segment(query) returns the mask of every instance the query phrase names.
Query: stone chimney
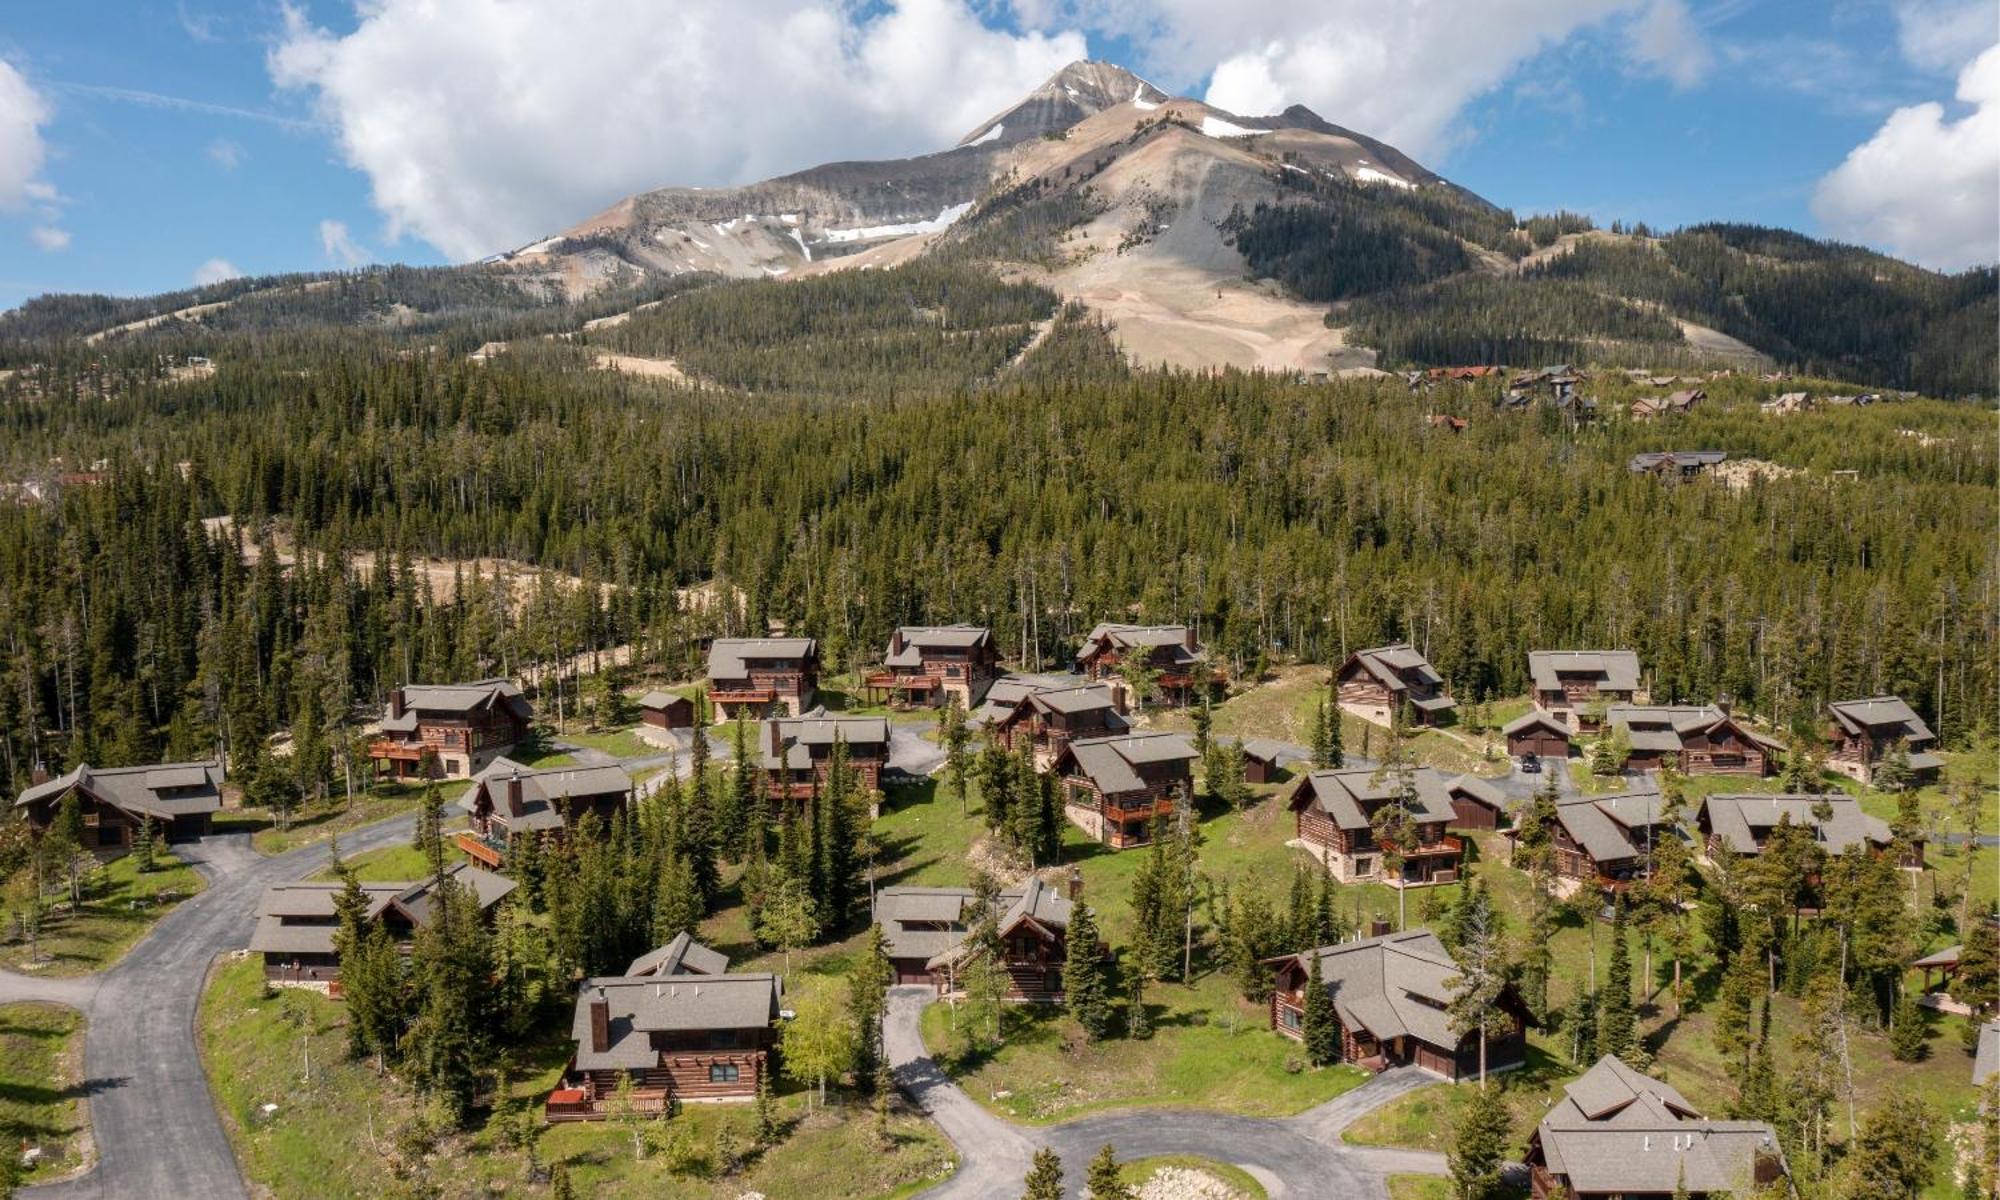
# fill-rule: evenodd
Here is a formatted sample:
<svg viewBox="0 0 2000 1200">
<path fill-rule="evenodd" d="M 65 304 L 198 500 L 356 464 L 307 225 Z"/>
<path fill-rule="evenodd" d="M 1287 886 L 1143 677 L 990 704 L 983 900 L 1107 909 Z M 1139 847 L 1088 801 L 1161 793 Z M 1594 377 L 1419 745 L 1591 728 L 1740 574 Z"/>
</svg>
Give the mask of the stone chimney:
<svg viewBox="0 0 2000 1200">
<path fill-rule="evenodd" d="M 903 631 L 901 627 L 897 627 L 892 632 L 889 644 L 889 655 L 893 657 L 902 653 L 905 648 L 905 640 Z"/>
<path fill-rule="evenodd" d="M 520 816 L 524 810 L 523 798 L 523 784 L 518 767 L 510 775 L 505 783 L 505 807 L 509 816 Z"/>
<path fill-rule="evenodd" d="M 601 1054 L 609 1050 L 610 1042 L 610 1023 L 608 999 L 603 989 L 600 987 L 595 989 L 589 1002 L 590 1024 L 590 1040 L 592 1052 Z"/>
<path fill-rule="evenodd" d="M 1391 923 L 1385 918 L 1379 915 L 1373 917 L 1370 924 L 1369 938 L 1388 936 L 1392 932 Z"/>
<path fill-rule="evenodd" d="M 766 751 L 771 758 L 783 759 L 783 742 L 779 719 L 771 718 L 765 721 L 766 741 Z"/>
<path fill-rule="evenodd" d="M 1183 645 L 1186 650 L 1193 651 L 1197 648 L 1196 633 L 1193 625 L 1189 623 L 1183 627 L 1184 631 Z"/>
<path fill-rule="evenodd" d="M 1108 684 L 1111 694 L 1114 711 L 1121 716 L 1129 715 L 1129 695 L 1126 687 L 1122 680 L 1114 680 Z"/>
<path fill-rule="evenodd" d="M 1066 898 L 1073 902 L 1081 899 L 1084 887 L 1084 880 L 1079 867 L 1073 865 L 1067 875 L 1065 891 Z"/>
<path fill-rule="evenodd" d="M 1719 712 L 1726 716 L 1732 715 L 1733 699 L 1725 693 L 1717 696 L 1714 705 Z"/>
<path fill-rule="evenodd" d="M 405 715 L 405 702 L 404 689 L 399 686 L 390 692 L 388 706 L 388 715 L 391 720 L 400 720 Z"/>
<path fill-rule="evenodd" d="M 39 785 L 48 782 L 52 777 L 44 762 L 38 758 L 32 766 L 30 777 L 31 786 Z"/>
</svg>

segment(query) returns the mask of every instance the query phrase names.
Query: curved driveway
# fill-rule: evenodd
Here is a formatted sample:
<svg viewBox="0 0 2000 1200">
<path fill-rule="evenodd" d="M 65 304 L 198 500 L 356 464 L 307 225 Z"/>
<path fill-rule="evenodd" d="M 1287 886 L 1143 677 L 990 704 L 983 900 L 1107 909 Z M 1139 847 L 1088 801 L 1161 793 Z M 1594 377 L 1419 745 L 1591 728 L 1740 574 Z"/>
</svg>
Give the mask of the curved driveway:
<svg viewBox="0 0 2000 1200">
<path fill-rule="evenodd" d="M 255 903 L 266 886 L 311 874 L 325 863 L 327 848 L 323 843 L 266 859 L 252 850 L 246 834 L 216 836 L 174 848 L 208 880 L 207 888 L 169 913 L 111 969 L 94 975 L 69 979 L 38 978 L 0 971 L 0 1001 L 43 1000 L 69 1005 L 85 1013 L 84 1086 L 98 1159 L 95 1168 L 72 1180 L 28 1189 L 22 1194 L 33 1197 L 150 1200 L 180 1197 L 225 1200 L 248 1196 L 203 1073 L 194 1033 L 199 997 L 211 963 L 219 953 L 247 946 L 253 928 Z M 415 819 L 406 815 L 350 832 L 341 840 L 344 854 L 374 849 L 408 839 Z"/>
<path fill-rule="evenodd" d="M 924 1049 L 919 1026 L 921 1011 L 935 996 L 928 986 L 892 988 L 884 1041 L 899 1084 L 940 1127 L 959 1151 L 959 1167 L 951 1178 L 925 1193 L 926 1200 L 1012 1200 L 1017 1197 L 1034 1151 L 1049 1146 L 1063 1157 L 1070 1195 L 1081 1195 L 1087 1161 L 1105 1144 L 1113 1145 L 1121 1159 L 1173 1154 L 1193 1155 L 1244 1167 L 1265 1186 L 1273 1199 L 1325 1197 L 1385 1198 L 1387 1174 L 1443 1174 L 1444 1156 L 1426 1152 L 1352 1146 L 1341 1141 L 1340 1132 L 1361 1114 L 1436 1079 L 1408 1067 L 1387 1072 L 1322 1105 L 1292 1118 L 1266 1119 L 1156 1108 L 1107 1113 L 1049 1127 L 1018 1127 L 986 1111 L 949 1080 Z"/>
</svg>

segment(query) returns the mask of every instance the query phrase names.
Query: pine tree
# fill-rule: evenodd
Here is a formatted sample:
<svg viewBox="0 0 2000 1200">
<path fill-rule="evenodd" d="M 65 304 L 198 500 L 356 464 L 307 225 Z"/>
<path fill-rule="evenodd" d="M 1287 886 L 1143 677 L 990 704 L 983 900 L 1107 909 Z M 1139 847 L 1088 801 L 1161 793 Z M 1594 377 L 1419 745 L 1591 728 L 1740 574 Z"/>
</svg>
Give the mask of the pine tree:
<svg viewBox="0 0 2000 1200">
<path fill-rule="evenodd" d="M 155 824 L 151 817 L 142 817 L 134 842 L 132 851 L 137 871 L 141 873 L 149 873 L 156 869 L 157 847 L 157 836 Z"/>
<path fill-rule="evenodd" d="M 1044 1148 L 1036 1151 L 1032 1160 L 1031 1168 L 1024 1180 L 1023 1200 L 1064 1200 L 1064 1173 L 1060 1157 L 1052 1150 Z"/>
<path fill-rule="evenodd" d="M 1145 998 L 1147 978 L 1143 970 L 1135 970 L 1132 974 L 1132 980 L 1126 1010 L 1126 1033 L 1128 1038 L 1135 1040 L 1145 1040 L 1153 1035 L 1153 1019 Z"/>
<path fill-rule="evenodd" d="M 1845 1163 L 1839 1195 L 1845 1200 L 1874 1200 L 1893 1197 L 1913 1200 L 1934 1180 L 1940 1144 L 1939 1122 L 1932 1107 L 1920 1097 L 1898 1092 L 1885 1096 L 1862 1124 Z"/>
<path fill-rule="evenodd" d="M 845 929 L 862 884 L 859 859 L 856 853 L 855 781 L 844 739 L 836 733 L 827 770 L 827 782 L 818 807 L 821 829 L 819 839 L 820 864 L 816 873 L 823 881 L 820 913 L 822 927 L 835 935 Z"/>
<path fill-rule="evenodd" d="M 1303 864 L 1294 863 L 1284 923 L 1284 949 L 1293 952 L 1300 952 L 1325 944 L 1316 940 L 1314 905 L 1311 877 Z"/>
<path fill-rule="evenodd" d="M 1112 1146 L 1106 1143 L 1093 1158 L 1087 1169 L 1086 1185 L 1093 1200 L 1135 1200 L 1135 1193 L 1122 1179 L 1121 1171 Z"/>
<path fill-rule="evenodd" d="M 1479 1082 L 1482 1090 L 1486 1087 L 1489 1022 L 1495 1013 L 1507 983 L 1505 953 L 1498 916 L 1482 883 L 1476 880 L 1465 892 L 1461 903 L 1460 936 L 1452 954 L 1462 970 L 1450 983 L 1453 990 L 1449 1004 L 1450 1026 L 1455 1036 L 1477 1035 L 1479 1048 Z"/>
<path fill-rule="evenodd" d="M 1193 730 L 1192 745 L 1198 758 L 1206 762 L 1212 741 L 1212 714 L 1211 701 L 1205 695 L 1200 704 L 1195 709 L 1193 716 Z"/>
<path fill-rule="evenodd" d="M 969 764 L 967 752 L 971 737 L 966 721 L 966 715 L 955 694 L 947 697 L 947 702 L 939 711 L 939 743 L 945 754 L 943 772 L 949 792 L 959 803 L 962 817 L 968 814 L 968 786 Z"/>
<path fill-rule="evenodd" d="M 690 772 L 686 787 L 682 789 L 680 811 L 677 815 L 679 830 L 679 845 L 693 872 L 704 912 L 712 906 L 720 886 L 714 816 L 713 783 L 709 766 L 709 748 L 705 729 L 698 723 L 693 732 L 690 751 Z"/>
<path fill-rule="evenodd" d="M 551 1167 L 550 1182 L 550 1200 L 576 1200 L 574 1185 L 566 1162 L 557 1162 Z"/>
<path fill-rule="evenodd" d="M 1080 900 L 1073 906 L 1066 935 L 1067 955 L 1063 969 L 1064 1001 L 1066 1007 L 1090 1041 L 1101 1041 L 1109 1030 L 1110 1010 L 1104 964 L 1098 952 L 1100 938 L 1094 914 L 1088 904 Z"/>
<path fill-rule="evenodd" d="M 1341 1033 L 1332 999 L 1325 986 L 1318 953 L 1309 953 L 1308 981 L 1302 1012 L 1302 1036 L 1308 1059 L 1314 1066 L 1324 1066 L 1338 1061 L 1341 1055 Z"/>
<path fill-rule="evenodd" d="M 1334 893 L 1335 884 L 1331 871 L 1321 869 L 1313 912 L 1312 931 L 1308 944 L 1312 947 L 1335 945 L 1345 939 L 1349 929 L 1339 913 Z"/>
<path fill-rule="evenodd" d="M 1340 768 L 1345 765 L 1341 711 L 1336 702 L 1323 702 L 1325 706 L 1325 714 L 1327 755 L 1323 766 L 1330 768 Z M 1317 759 L 1314 765 L 1321 765 Z"/>
<path fill-rule="evenodd" d="M 1511 1118 L 1502 1089 L 1482 1087 L 1471 1094 L 1459 1118 L 1447 1159 L 1449 1171 L 1456 1195 L 1462 1200 L 1489 1200 L 1502 1194 L 1502 1170 L 1507 1157 L 1507 1147 L 1511 1134 Z"/>
<path fill-rule="evenodd" d="M 682 933 L 694 934 L 704 914 L 698 884 L 691 865 L 684 855 L 673 853 L 662 860 L 656 885 L 651 935 L 655 944 L 663 945 Z"/>
<path fill-rule="evenodd" d="M 1310 756 L 1314 768 L 1325 769 L 1333 766 L 1333 748 L 1331 726 L 1328 713 L 1328 702 L 1323 694 L 1317 704 L 1311 729 Z"/>
<path fill-rule="evenodd" d="M 1632 998 L 1631 967 L 1627 935 L 1626 907 L 1622 894 L 1615 900 L 1609 961 L 1605 984 L 1600 994 L 1597 1030 L 1597 1053 L 1614 1055 L 1630 1063 L 1638 1047 L 1635 1012 Z"/>
<path fill-rule="evenodd" d="M 759 1070 L 754 1103 L 754 1145 L 759 1149 L 767 1149 L 777 1144 L 781 1131 L 775 1098 L 772 1089 L 768 1067 Z"/>
<path fill-rule="evenodd" d="M 857 1079 L 866 1080 L 872 1086 L 878 1066 L 884 1065 L 883 1024 L 888 1008 L 888 988 L 894 983 L 895 971 L 887 953 L 881 924 L 875 922 L 869 926 L 860 955 L 848 975 L 848 1007 L 856 1026 L 855 1070 Z"/>
<path fill-rule="evenodd" d="M 1922 1062 L 1928 1055 L 1928 1028 L 1925 1010 L 1917 1001 L 1916 995 L 1907 987 L 1901 987 L 1893 1010 L 1889 1041 L 1892 1055 L 1898 1062 Z"/>
<path fill-rule="evenodd" d="M 435 778 L 426 780 L 419 804 L 418 818 L 413 845 L 423 856 L 434 880 L 442 878 L 446 867 L 446 852 L 442 828 L 443 812 L 441 795 Z"/>
<path fill-rule="evenodd" d="M 737 837 L 725 843 L 738 848 L 743 860 L 748 861 L 763 857 L 768 832 L 768 812 L 759 778 L 761 772 L 751 752 L 747 722 L 739 708 L 732 728 L 733 750 L 730 780 L 731 807 L 737 822 Z M 694 731 L 695 738 L 704 738 L 705 732 L 699 729 Z"/>
</svg>

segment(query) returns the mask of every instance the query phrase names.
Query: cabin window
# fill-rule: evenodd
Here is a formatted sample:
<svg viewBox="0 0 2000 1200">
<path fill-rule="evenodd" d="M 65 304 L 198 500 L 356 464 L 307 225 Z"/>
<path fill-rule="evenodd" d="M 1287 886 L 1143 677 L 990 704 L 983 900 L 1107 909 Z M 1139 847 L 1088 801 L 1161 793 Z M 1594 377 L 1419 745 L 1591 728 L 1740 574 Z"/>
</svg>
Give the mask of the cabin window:
<svg viewBox="0 0 2000 1200">
<path fill-rule="evenodd" d="M 1354 871 L 1357 876 L 1372 876 L 1375 872 L 1375 858 L 1364 856 L 1355 859 Z"/>
<path fill-rule="evenodd" d="M 739 1082 L 740 1067 L 735 1064 L 727 1064 L 718 1063 L 709 1065 L 709 1082 L 713 1084 L 731 1084 Z"/>
<path fill-rule="evenodd" d="M 1299 1010 L 1286 1007 L 1281 1007 L 1279 1011 L 1280 1024 L 1285 1029 L 1296 1032 L 1302 1030 L 1302 1015 Z"/>
</svg>

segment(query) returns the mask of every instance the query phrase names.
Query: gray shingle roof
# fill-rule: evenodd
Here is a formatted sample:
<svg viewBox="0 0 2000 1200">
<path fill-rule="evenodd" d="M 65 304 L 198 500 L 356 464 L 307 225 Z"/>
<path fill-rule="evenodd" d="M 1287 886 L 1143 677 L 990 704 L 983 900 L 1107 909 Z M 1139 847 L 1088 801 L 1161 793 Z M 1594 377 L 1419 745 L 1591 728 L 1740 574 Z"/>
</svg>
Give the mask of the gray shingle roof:
<svg viewBox="0 0 2000 1200">
<path fill-rule="evenodd" d="M 889 956 L 899 959 L 922 959 L 928 963 L 946 961 L 961 947 L 974 920 L 975 893 L 969 888 L 908 886 L 881 889 L 875 900 L 875 919 L 882 927 Z M 1020 886 L 1002 890 L 995 899 L 999 909 L 999 928 L 1003 934 L 1025 917 L 1051 930 L 1066 931 L 1073 904 L 1055 889 L 1032 876 Z M 943 925 L 947 928 L 926 928 L 931 925 Z"/>
<path fill-rule="evenodd" d="M 738 680 L 748 676 L 751 663 L 775 660 L 802 660 L 816 654 L 816 641 L 811 638 L 718 638 L 712 643 L 709 651 L 707 672 L 709 679 Z"/>
<path fill-rule="evenodd" d="M 695 975 L 714 976 L 726 973 L 728 963 L 727 956 L 696 941 L 685 930 L 666 944 L 636 958 L 628 967 L 626 977 Z"/>
<path fill-rule="evenodd" d="M 884 664 L 893 667 L 912 667 L 921 665 L 923 650 L 971 649 L 991 642 L 990 629 L 964 624 L 954 624 L 943 626 L 906 626 L 899 629 L 903 642 L 903 651 L 885 653 Z"/>
<path fill-rule="evenodd" d="M 846 744 L 852 757 L 873 759 L 886 757 L 890 738 L 889 721 L 879 717 L 830 717 L 823 708 L 816 708 L 801 717 L 770 719 L 760 722 L 756 733 L 760 765 L 767 770 L 777 770 L 782 766 L 794 771 L 809 771 L 812 764 L 811 746 L 831 747 L 838 739 Z M 783 763 L 769 750 L 771 727 L 775 723 L 785 756 Z"/>
<path fill-rule="evenodd" d="M 337 901 L 344 885 L 337 881 L 304 881 L 273 885 L 265 890 L 255 911 L 258 922 L 248 949 L 260 953 L 332 953 Z M 364 917 L 375 921 L 393 906 L 417 927 L 429 922 L 434 898 L 434 883 L 428 879 L 411 882 L 364 882 L 360 886 L 369 903 Z M 462 862 L 446 870 L 447 877 L 470 889 L 481 910 L 488 909 L 514 891 L 517 885 L 512 879 Z"/>
<path fill-rule="evenodd" d="M 73 788 L 136 817 L 150 817 L 160 820 L 219 811 L 224 770 L 218 763 L 178 763 L 115 768 L 94 768 L 85 763 L 63 775 L 26 789 L 15 802 L 17 807 L 57 800 Z"/>
<path fill-rule="evenodd" d="M 471 682 L 435 685 L 407 685 L 402 690 L 406 712 L 465 713 L 505 706 L 524 718 L 529 716 L 530 711 L 519 686 L 510 679 L 496 677 Z"/>
<path fill-rule="evenodd" d="M 1773 1130 L 1762 1122 L 1705 1120 L 1670 1084 L 1640 1074 L 1608 1055 L 1564 1088 L 1564 1096 L 1541 1121 L 1536 1137 L 1551 1172 L 1566 1178 L 1570 1187 L 1581 1194 L 1670 1193 L 1681 1183 L 1692 1193 L 1723 1191 L 1747 1192 L 1754 1183 L 1759 1157 L 1783 1162 Z"/>
<path fill-rule="evenodd" d="M 1624 728 L 1633 750 L 1676 753 L 1682 750 L 1686 737 L 1729 723 L 1745 737 L 1768 749 L 1780 751 L 1783 747 L 1776 740 L 1760 733 L 1714 705 L 1688 706 L 1614 704 L 1607 707 L 1605 721 L 1608 726 Z"/>
<path fill-rule="evenodd" d="M 659 1052 L 651 1045 L 651 1034 L 768 1028 L 779 1012 L 783 984 L 775 974 L 749 973 L 683 977 L 601 977 L 586 980 L 578 990 L 571 1033 L 578 1046 L 575 1063 L 577 1070 L 640 1069 L 658 1066 Z M 590 1003 L 600 994 L 609 1004 L 610 1042 L 606 1051 L 592 1051 Z"/>
<path fill-rule="evenodd" d="M 562 801 L 630 794 L 634 782 L 622 766 L 614 765 L 532 768 L 502 756 L 476 777 L 474 785 L 459 798 L 457 805 L 468 813 L 477 811 L 479 796 L 486 795 L 496 815 L 513 831 L 562 829 L 563 825 Z M 507 785 L 517 774 L 520 780 L 522 804 L 519 811 L 511 811 L 507 798 Z"/>
<path fill-rule="evenodd" d="M 688 698 L 662 690 L 652 690 L 640 697 L 637 703 L 641 708 L 652 709 L 663 709 L 681 703 L 693 703 Z"/>
<path fill-rule="evenodd" d="M 1451 1051 L 1461 1040 L 1451 1032 L 1447 1009 L 1461 970 L 1437 937 L 1425 928 L 1316 949 L 1307 953 L 1318 957 L 1322 979 L 1332 998 L 1342 1024 L 1352 1030 L 1364 1030 L 1378 1040 L 1411 1035 L 1433 1046 Z M 1310 971 L 1310 958 L 1300 955 L 1299 962 Z"/>
<path fill-rule="evenodd" d="M 1903 700 L 1895 696 L 1880 696 L 1864 699 L 1829 703 L 1828 709 L 1845 733 L 1857 734 L 1865 730 L 1883 730 L 1878 736 L 1900 737 L 1908 740 L 1913 746 L 1934 741 L 1934 734 L 1923 721 Z"/>
<path fill-rule="evenodd" d="M 1887 823 L 1864 812 L 1856 798 L 1838 794 L 1825 795 L 1717 794 L 1704 798 L 1699 818 L 1704 829 L 1720 836 L 1731 849 L 1742 854 L 1759 854 L 1761 838 L 1787 817 L 1793 825 L 1812 830 L 1821 848 L 1834 855 L 1858 845 L 1888 846 L 1893 839 Z M 1830 813 L 1823 823 L 1814 813 L 1823 803 Z"/>
<path fill-rule="evenodd" d="M 1535 707 L 1506 724 L 1501 731 L 1503 736 L 1510 737 L 1533 728 L 1541 728 L 1568 737 L 1570 732 L 1566 723 L 1540 707 Z"/>
<path fill-rule="evenodd" d="M 1639 857 L 1645 849 L 1642 835 L 1635 841 L 1635 833 L 1660 822 L 1662 799 L 1658 792 L 1629 792 L 1609 796 L 1564 798 L 1555 805 L 1558 820 L 1570 837 L 1598 863 L 1613 862 Z"/>
<path fill-rule="evenodd" d="M 1149 764 L 1190 762 L 1198 756 L 1186 738 L 1175 732 L 1122 733 L 1108 737 L 1076 740 L 1067 744 L 1060 762 L 1074 762 L 1078 771 L 1102 794 L 1111 795 L 1142 790 L 1147 786 L 1136 768 Z"/>
<path fill-rule="evenodd" d="M 1628 469 L 1634 472 L 1647 472 L 1668 464 L 1678 467 L 1692 466 L 1705 468 L 1718 465 L 1727 459 L 1729 452 L 1716 450 L 1686 450 L 1675 451 L 1647 452 L 1633 455 L 1628 462 Z"/>
<path fill-rule="evenodd" d="M 1191 649 L 1186 644 L 1190 633 L 1186 624 L 1139 625 L 1109 622 L 1102 622 L 1093 627 L 1085 639 L 1078 656 L 1081 662 L 1108 647 L 1123 650 L 1133 648 L 1168 648 L 1172 650 L 1172 661 L 1177 665 L 1186 665 L 1207 659 L 1207 651 L 1198 645 Z"/>
<path fill-rule="evenodd" d="M 1346 831 L 1370 829 L 1369 808 L 1384 805 L 1396 796 L 1398 784 L 1394 775 L 1369 768 L 1312 770 L 1295 784 L 1288 804 L 1295 812 L 1308 801 Z M 1411 817 L 1419 823 L 1449 821 L 1456 815 L 1450 793 L 1451 781 L 1433 768 L 1416 768 L 1411 772 L 1416 794 Z"/>
<path fill-rule="evenodd" d="M 1528 656 L 1531 677 L 1537 690 L 1556 691 L 1561 689 L 1563 676 L 1579 676 L 1592 678 L 1601 690 L 1632 691 L 1639 687 L 1639 665 L 1636 653 L 1628 650 L 1605 651 L 1531 651 Z"/>
</svg>

